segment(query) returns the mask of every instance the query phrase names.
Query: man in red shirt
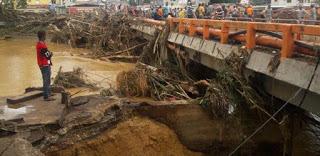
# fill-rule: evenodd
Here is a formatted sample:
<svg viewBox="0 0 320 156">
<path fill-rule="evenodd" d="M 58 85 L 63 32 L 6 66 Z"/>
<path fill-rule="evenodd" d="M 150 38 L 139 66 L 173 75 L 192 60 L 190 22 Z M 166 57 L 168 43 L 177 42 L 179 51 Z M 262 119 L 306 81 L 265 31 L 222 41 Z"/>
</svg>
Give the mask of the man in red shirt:
<svg viewBox="0 0 320 156">
<path fill-rule="evenodd" d="M 37 35 L 38 37 L 38 41 L 36 45 L 37 55 L 37 60 L 39 67 L 41 71 L 43 82 L 43 92 L 44 100 L 47 101 L 52 101 L 56 99 L 51 98 L 50 84 L 51 82 L 51 64 L 52 66 L 51 60 L 52 54 L 48 49 L 45 42 L 46 36 L 46 32 L 44 31 L 38 31 Z"/>
</svg>

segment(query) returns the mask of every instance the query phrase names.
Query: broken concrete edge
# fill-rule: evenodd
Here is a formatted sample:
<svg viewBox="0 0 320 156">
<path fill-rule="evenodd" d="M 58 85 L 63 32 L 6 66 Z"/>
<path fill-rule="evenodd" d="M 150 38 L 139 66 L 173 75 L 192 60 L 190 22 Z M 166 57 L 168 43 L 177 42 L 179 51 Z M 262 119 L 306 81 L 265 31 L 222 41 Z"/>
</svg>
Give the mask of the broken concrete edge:
<svg viewBox="0 0 320 156">
<path fill-rule="evenodd" d="M 7 103 L 10 104 L 16 104 L 28 101 L 39 97 L 43 96 L 43 91 L 42 87 L 29 87 L 25 89 L 25 93 L 20 95 L 9 97 L 6 98 Z M 61 103 L 63 104 L 67 104 L 68 100 L 68 95 L 63 87 L 59 86 L 52 85 L 51 87 L 50 85 L 50 89 L 52 93 L 61 93 L 63 98 L 62 99 Z"/>
<path fill-rule="evenodd" d="M 43 96 L 43 91 L 33 91 L 20 95 L 8 98 L 7 99 L 7 103 L 10 104 L 15 104 L 27 101 Z"/>
</svg>

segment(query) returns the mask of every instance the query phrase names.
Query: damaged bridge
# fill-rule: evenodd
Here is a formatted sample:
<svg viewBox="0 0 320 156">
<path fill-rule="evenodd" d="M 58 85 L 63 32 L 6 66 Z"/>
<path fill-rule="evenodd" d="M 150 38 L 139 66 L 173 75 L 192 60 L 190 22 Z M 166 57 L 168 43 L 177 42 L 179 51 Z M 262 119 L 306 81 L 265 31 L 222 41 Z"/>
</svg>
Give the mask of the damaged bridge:
<svg viewBox="0 0 320 156">
<path fill-rule="evenodd" d="M 158 32 L 168 28 L 170 32 L 167 41 L 167 47 L 172 50 L 181 50 L 187 53 L 188 58 L 212 69 L 218 71 L 223 71 L 225 60 L 233 53 L 240 55 L 243 53 L 249 53 L 250 57 L 246 65 L 245 76 L 250 80 L 257 80 L 263 89 L 269 94 L 315 114 L 320 115 L 320 70 L 318 67 L 319 63 L 320 41 L 320 26 L 315 26 L 290 24 L 232 21 L 192 19 L 182 19 L 172 18 L 166 21 L 156 21 L 148 19 L 138 19 L 141 23 L 132 25 L 131 28 L 142 33 L 145 38 L 149 40 L 157 36 Z M 161 55 L 167 56 L 165 53 Z"/>
</svg>

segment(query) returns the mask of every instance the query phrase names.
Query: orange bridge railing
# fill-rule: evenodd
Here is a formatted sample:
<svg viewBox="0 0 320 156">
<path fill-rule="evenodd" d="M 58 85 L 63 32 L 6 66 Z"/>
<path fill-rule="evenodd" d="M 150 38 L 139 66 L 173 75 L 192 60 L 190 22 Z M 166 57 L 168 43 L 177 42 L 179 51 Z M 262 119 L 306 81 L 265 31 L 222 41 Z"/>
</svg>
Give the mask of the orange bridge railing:
<svg viewBox="0 0 320 156">
<path fill-rule="evenodd" d="M 166 21 L 158 21 L 150 19 L 141 19 L 145 22 L 153 25 L 162 26 L 168 24 L 170 28 L 170 31 L 178 31 L 179 33 L 188 34 L 189 36 L 202 35 L 203 39 L 208 39 L 212 37 L 220 38 L 220 43 L 224 44 L 228 43 L 229 39 L 232 39 L 246 43 L 245 44 L 247 49 L 253 49 L 257 45 L 267 46 L 281 49 L 281 57 L 284 58 L 292 57 L 294 51 L 305 54 L 310 55 L 318 55 L 315 50 L 315 47 L 320 46 L 320 43 L 307 42 L 299 40 L 301 35 L 320 36 L 320 26 L 316 25 L 291 24 L 277 23 L 252 22 L 244 21 L 215 20 L 201 19 L 174 18 L 170 18 Z M 259 34 L 268 34 L 266 35 L 257 35 Z"/>
</svg>

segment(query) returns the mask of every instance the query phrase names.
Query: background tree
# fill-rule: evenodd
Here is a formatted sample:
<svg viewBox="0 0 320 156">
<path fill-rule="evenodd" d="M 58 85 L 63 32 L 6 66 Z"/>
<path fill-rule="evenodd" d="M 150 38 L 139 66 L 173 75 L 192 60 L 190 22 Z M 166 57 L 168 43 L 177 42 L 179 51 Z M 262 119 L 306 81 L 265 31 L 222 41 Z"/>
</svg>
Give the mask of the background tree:
<svg viewBox="0 0 320 156">
<path fill-rule="evenodd" d="M 17 4 L 17 8 L 26 8 L 27 6 L 27 0 L 18 0 Z"/>
<path fill-rule="evenodd" d="M 3 8 L 4 10 L 13 9 L 13 5 L 14 7 L 13 2 L 12 0 L 11 0 L 3 0 Z"/>
</svg>

